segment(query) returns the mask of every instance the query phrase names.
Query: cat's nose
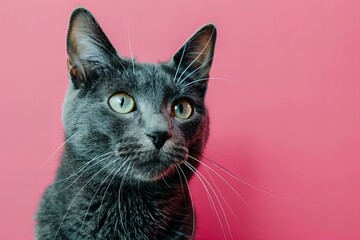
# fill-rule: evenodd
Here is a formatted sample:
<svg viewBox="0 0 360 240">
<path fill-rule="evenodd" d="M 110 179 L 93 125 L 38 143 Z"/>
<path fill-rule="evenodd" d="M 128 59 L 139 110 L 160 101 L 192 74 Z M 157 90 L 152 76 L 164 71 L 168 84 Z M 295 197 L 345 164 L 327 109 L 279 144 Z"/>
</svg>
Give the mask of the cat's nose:
<svg viewBox="0 0 360 240">
<path fill-rule="evenodd" d="M 153 132 L 149 134 L 146 135 L 153 141 L 153 143 L 158 150 L 162 147 L 168 138 L 170 137 L 168 133 L 166 132 Z"/>
</svg>

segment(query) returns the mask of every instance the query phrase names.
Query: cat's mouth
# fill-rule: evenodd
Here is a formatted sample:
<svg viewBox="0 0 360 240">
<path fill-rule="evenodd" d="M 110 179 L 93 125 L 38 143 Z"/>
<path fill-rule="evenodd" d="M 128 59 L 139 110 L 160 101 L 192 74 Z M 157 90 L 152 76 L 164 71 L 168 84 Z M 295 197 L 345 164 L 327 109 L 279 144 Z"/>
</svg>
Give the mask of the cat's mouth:
<svg viewBox="0 0 360 240">
<path fill-rule="evenodd" d="M 131 172 L 130 176 L 135 178 L 139 180 L 148 181 L 156 181 L 165 178 L 170 177 L 176 173 L 176 169 L 178 165 L 187 160 L 187 155 L 188 151 L 186 147 L 180 144 L 174 144 L 171 146 L 165 147 L 159 150 L 155 149 L 150 149 L 146 150 L 139 147 L 135 148 L 131 151 L 127 148 L 118 147 L 117 154 L 121 161 L 126 161 L 128 166 L 132 166 L 129 169 Z"/>
</svg>

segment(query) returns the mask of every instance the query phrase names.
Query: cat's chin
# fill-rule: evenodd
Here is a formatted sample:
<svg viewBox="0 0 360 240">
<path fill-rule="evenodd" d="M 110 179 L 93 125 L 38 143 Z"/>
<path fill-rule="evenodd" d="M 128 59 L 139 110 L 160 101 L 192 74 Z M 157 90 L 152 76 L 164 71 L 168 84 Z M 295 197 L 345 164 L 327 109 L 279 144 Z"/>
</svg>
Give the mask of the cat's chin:
<svg viewBox="0 0 360 240">
<path fill-rule="evenodd" d="M 137 180 L 147 182 L 156 182 L 165 179 L 174 175 L 176 171 L 176 164 L 172 164 L 166 168 L 159 170 L 147 171 L 149 172 L 138 174 L 134 174 L 134 176 Z"/>
<path fill-rule="evenodd" d="M 132 167 L 132 174 L 130 174 L 132 177 L 139 181 L 155 182 L 161 180 L 173 177 L 177 172 L 177 167 L 187 160 L 187 153 L 184 149 L 186 148 L 178 148 L 181 150 L 175 151 L 163 151 L 153 150 L 141 152 L 137 155 L 137 158 L 130 159 Z"/>
<path fill-rule="evenodd" d="M 170 177 L 175 174 L 176 170 L 176 166 L 177 165 L 173 164 L 171 165 L 164 171 L 159 174 L 154 176 L 152 179 L 153 181 L 157 181 L 165 179 L 169 177 Z"/>
</svg>

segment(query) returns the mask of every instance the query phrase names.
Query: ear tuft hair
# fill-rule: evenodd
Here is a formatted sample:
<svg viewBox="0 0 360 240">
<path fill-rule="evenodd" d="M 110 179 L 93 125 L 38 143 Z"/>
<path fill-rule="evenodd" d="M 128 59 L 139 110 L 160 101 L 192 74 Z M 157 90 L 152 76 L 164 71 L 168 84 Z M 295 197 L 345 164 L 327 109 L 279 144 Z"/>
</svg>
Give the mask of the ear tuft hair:
<svg viewBox="0 0 360 240">
<path fill-rule="evenodd" d="M 174 56 L 172 60 L 172 64 L 176 66 L 177 68 L 182 70 L 182 72 L 177 78 L 180 82 L 190 77 L 199 79 L 202 78 L 208 78 L 211 65 L 214 53 L 214 49 L 216 40 L 216 27 L 212 24 L 208 24 L 199 29 L 178 51 Z"/>
</svg>

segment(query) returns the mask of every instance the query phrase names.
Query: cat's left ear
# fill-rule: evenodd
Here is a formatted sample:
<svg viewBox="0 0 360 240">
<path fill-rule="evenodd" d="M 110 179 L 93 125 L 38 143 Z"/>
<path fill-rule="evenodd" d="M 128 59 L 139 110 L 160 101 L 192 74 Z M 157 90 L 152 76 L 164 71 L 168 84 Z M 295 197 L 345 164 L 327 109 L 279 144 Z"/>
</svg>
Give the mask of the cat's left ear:
<svg viewBox="0 0 360 240">
<path fill-rule="evenodd" d="M 216 28 L 213 24 L 208 24 L 199 29 L 177 52 L 173 57 L 171 62 L 177 69 L 177 74 L 176 78 L 178 83 L 189 78 L 194 79 L 204 79 L 199 83 L 207 83 L 207 79 L 209 78 L 209 73 L 213 58 L 216 39 Z"/>
</svg>

